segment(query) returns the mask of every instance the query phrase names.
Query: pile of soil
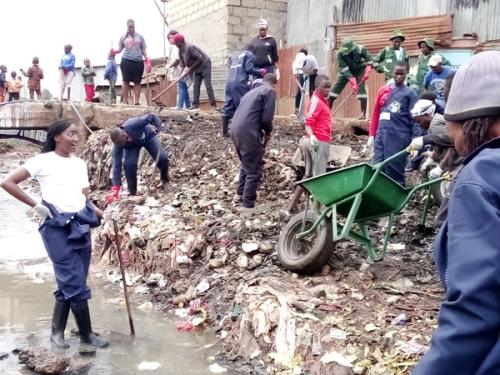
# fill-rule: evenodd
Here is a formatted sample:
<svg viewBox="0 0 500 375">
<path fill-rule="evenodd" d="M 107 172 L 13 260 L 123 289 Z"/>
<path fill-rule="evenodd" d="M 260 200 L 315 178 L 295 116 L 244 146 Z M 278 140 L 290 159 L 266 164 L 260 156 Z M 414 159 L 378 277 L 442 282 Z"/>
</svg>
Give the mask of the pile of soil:
<svg viewBox="0 0 500 375">
<path fill-rule="evenodd" d="M 168 123 L 168 130 L 160 134 L 162 144 L 171 152 L 170 185 L 166 188 L 160 184 L 158 171 L 152 168 L 153 160 L 147 155 L 140 161 L 139 196 L 129 198 L 125 192 L 112 209 L 119 225 L 124 258 L 130 283 L 150 294 L 151 300 L 162 305 L 165 311 L 179 315 L 179 330 L 215 329 L 221 339 L 225 358 L 243 373 L 318 374 L 407 374 L 425 350 L 435 325 L 441 294 L 431 257 L 432 237 L 426 237 L 416 232 L 421 196 L 397 218 L 388 255 L 381 263 L 369 263 L 364 248 L 351 241 L 338 242 L 328 264 L 319 275 L 303 276 L 285 270 L 277 261 L 276 248 L 280 230 L 285 223 L 279 214 L 286 205 L 298 176 L 290 163 L 302 133 L 301 127 L 293 124 L 276 126 L 272 139 L 266 150 L 263 167 L 264 171 L 254 215 L 249 219 L 242 219 L 237 206 L 232 202 L 239 165 L 231 140 L 220 137 L 220 124 L 198 117 Z M 90 137 L 82 154 L 87 163 L 93 189 L 92 198 L 103 208 L 105 195 L 110 185 L 111 146 L 103 130 Z M 116 248 L 113 241 L 114 233 L 111 223 L 107 222 L 96 230 L 94 258 L 97 267 L 110 270 L 110 279 L 118 280 Z M 361 149 L 367 138 L 347 133 L 334 135 L 333 143 L 352 146 L 350 164 L 362 160 Z M 379 245 L 385 231 L 375 223 L 372 228 Z"/>
</svg>

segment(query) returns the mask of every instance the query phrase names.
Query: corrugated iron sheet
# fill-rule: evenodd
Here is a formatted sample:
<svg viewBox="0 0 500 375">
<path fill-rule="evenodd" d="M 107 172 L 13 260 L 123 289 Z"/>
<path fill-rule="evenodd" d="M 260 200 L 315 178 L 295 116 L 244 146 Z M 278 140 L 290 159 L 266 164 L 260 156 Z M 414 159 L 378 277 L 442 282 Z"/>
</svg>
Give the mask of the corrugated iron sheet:
<svg viewBox="0 0 500 375">
<path fill-rule="evenodd" d="M 279 59 L 280 79 L 278 82 L 278 88 L 277 92 L 279 97 L 284 97 L 295 96 L 297 90 L 297 86 L 294 79 L 292 68 L 292 64 L 294 60 L 296 55 L 303 46 L 299 45 L 296 46 L 285 48 L 279 50 Z"/>
<path fill-rule="evenodd" d="M 419 54 L 419 50 L 417 44 L 423 37 L 431 37 L 435 39 L 438 45 L 445 46 L 450 45 L 452 37 L 452 15 L 409 18 L 402 20 L 397 20 L 374 22 L 343 24 L 336 26 L 336 48 L 339 48 L 342 40 L 346 37 L 352 37 L 355 42 L 365 46 L 373 53 L 376 53 L 389 44 L 388 39 L 393 30 L 397 28 L 401 29 L 406 36 L 406 39 L 403 46 L 409 54 L 414 56 Z"/>
</svg>

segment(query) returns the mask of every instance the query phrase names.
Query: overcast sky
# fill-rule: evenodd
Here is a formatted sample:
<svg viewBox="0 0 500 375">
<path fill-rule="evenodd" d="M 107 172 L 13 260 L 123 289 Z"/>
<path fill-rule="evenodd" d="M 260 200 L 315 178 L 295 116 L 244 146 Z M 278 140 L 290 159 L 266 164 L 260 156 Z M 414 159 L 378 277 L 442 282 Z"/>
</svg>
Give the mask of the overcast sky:
<svg viewBox="0 0 500 375">
<path fill-rule="evenodd" d="M 3 36 L 1 42 L 0 64 L 7 65 L 9 79 L 11 70 L 16 70 L 20 75 L 19 68 L 28 69 L 34 56 L 39 56 L 41 67 L 44 71 L 45 78 L 42 82 L 42 88 L 48 88 L 54 96 L 58 96 L 58 66 L 63 53 L 64 44 L 72 44 L 77 66 L 82 66 L 84 57 L 89 57 L 92 65 L 106 65 L 108 51 L 112 46 L 116 48 L 121 35 L 126 32 L 126 21 L 130 18 L 135 20 L 137 32 L 143 35 L 146 41 L 148 54 L 151 58 L 162 57 L 164 49 L 162 19 L 153 0 L 89 0 L 79 1 L 57 0 L 1 0 Z M 163 3 L 157 1 L 162 8 Z M 121 59 L 117 55 L 117 62 Z"/>
</svg>

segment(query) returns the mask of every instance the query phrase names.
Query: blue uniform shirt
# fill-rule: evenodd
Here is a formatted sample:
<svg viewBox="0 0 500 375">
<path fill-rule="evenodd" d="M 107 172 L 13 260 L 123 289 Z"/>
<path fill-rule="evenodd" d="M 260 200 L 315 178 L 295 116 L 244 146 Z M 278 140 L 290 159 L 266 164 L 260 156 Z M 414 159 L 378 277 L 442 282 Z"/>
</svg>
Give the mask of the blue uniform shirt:
<svg viewBox="0 0 500 375">
<path fill-rule="evenodd" d="M 162 131 L 162 123 L 160 118 L 156 115 L 151 113 L 143 116 L 131 118 L 121 125 L 121 128 L 126 131 L 130 138 L 129 142 L 123 147 L 114 145 L 113 150 L 113 174 L 112 179 L 115 186 L 121 185 L 121 176 L 123 153 L 124 148 L 131 147 L 140 147 L 144 146 L 146 139 L 155 133 L 151 127 L 154 126 L 158 131 Z"/>
<path fill-rule="evenodd" d="M 444 92 L 445 90 L 445 80 L 454 72 L 453 68 L 446 66 L 442 66 L 443 70 L 442 72 L 438 74 L 431 70 L 428 71 L 424 79 L 424 88 L 433 92 L 436 94 L 436 104 L 437 104 L 444 108 L 445 106 Z"/>
<path fill-rule="evenodd" d="M 249 51 L 245 51 L 235 54 L 230 57 L 230 69 L 227 82 L 228 86 L 231 85 L 237 85 L 248 86 L 249 75 L 252 75 L 258 77 L 260 76 L 260 70 L 254 66 L 254 54 Z"/>
<path fill-rule="evenodd" d="M 496 138 L 482 146 L 464 161 L 464 167 L 458 176 L 449 201 L 449 213 L 435 241 L 435 259 L 446 293 L 440 312 L 437 329 L 433 335 L 430 348 L 416 368 L 412 375 L 473 375 L 489 375 L 500 374 L 500 176 L 500 138 Z"/>
</svg>

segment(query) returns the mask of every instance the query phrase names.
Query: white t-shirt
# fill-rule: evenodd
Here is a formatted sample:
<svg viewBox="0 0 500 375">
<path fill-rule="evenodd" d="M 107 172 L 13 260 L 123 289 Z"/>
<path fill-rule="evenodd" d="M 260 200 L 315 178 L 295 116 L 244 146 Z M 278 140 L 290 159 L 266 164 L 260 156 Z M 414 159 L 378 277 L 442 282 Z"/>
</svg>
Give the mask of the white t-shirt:
<svg viewBox="0 0 500 375">
<path fill-rule="evenodd" d="M 81 189 L 89 187 L 89 183 L 86 164 L 82 159 L 74 156 L 67 157 L 62 157 L 53 152 L 39 154 L 28 160 L 23 166 L 29 173 L 34 178 L 39 182 L 41 188 L 42 198 L 47 202 L 54 205 L 59 212 L 78 212 L 84 208 L 86 203 L 86 198 Z"/>
<path fill-rule="evenodd" d="M 313 55 L 307 55 L 304 61 L 303 67 L 303 71 L 304 75 L 309 76 L 315 73 L 318 73 L 319 69 L 319 67 L 318 63 L 316 59 Z"/>
<path fill-rule="evenodd" d="M 306 56 L 303 52 L 299 52 L 296 56 L 294 62 L 293 60 L 292 66 L 293 74 L 302 74 L 302 68 L 304 64 L 304 59 L 305 61 Z"/>
</svg>

